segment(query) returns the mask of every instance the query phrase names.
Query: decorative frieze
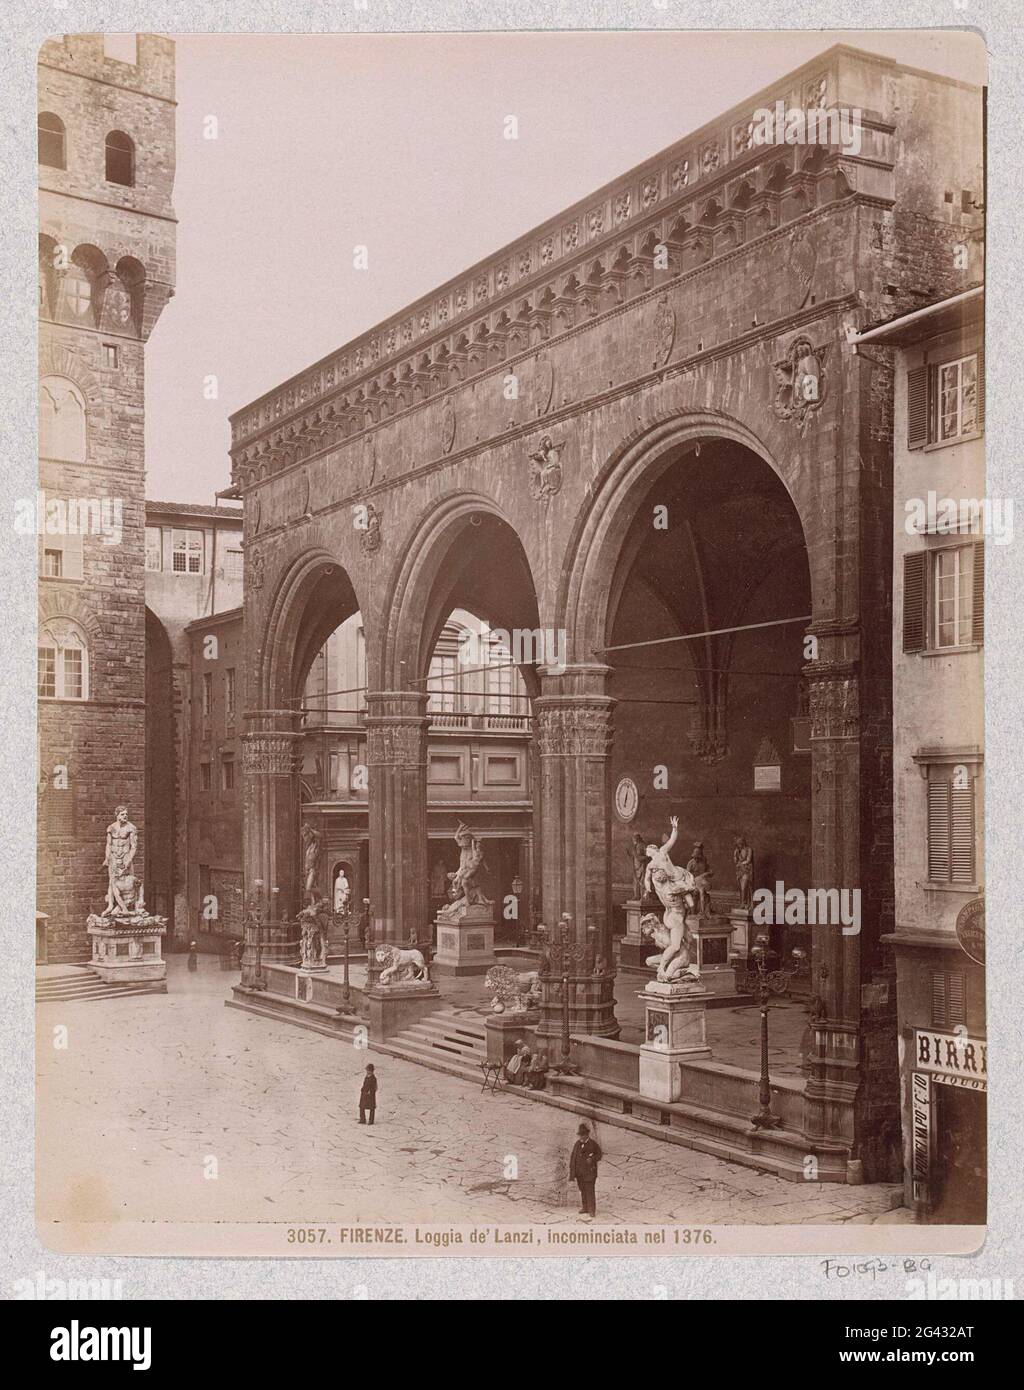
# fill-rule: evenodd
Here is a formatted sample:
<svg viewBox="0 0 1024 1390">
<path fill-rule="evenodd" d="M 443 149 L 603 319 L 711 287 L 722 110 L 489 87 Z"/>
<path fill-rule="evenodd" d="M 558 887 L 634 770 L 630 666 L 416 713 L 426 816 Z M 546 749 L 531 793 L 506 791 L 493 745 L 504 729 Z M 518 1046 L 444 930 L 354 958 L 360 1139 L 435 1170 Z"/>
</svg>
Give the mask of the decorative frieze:
<svg viewBox="0 0 1024 1390">
<path fill-rule="evenodd" d="M 370 766 L 394 766 L 410 768 L 426 767 L 426 720 L 417 718 L 413 720 L 400 720 L 380 722 L 367 722 L 367 759 Z"/>
<path fill-rule="evenodd" d="M 612 737 L 611 704 L 544 705 L 538 701 L 536 709 L 536 725 L 540 756 L 587 756 L 606 757 L 610 749 Z"/>
<path fill-rule="evenodd" d="M 302 735 L 282 733 L 261 733 L 245 735 L 242 742 L 242 760 L 243 772 L 248 775 L 281 776 L 297 775 L 301 767 L 302 757 Z"/>
<path fill-rule="evenodd" d="M 860 729 L 859 682 L 855 676 L 829 676 L 820 679 L 810 678 L 809 689 L 810 739 L 836 739 L 857 738 Z"/>
</svg>

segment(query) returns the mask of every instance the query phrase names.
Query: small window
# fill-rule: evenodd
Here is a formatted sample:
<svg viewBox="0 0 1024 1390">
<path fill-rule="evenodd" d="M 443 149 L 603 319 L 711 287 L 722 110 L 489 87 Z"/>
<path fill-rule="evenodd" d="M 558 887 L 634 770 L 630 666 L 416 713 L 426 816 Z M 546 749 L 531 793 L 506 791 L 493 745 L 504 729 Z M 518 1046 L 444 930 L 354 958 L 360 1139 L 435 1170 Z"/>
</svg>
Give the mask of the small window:
<svg viewBox="0 0 1024 1390">
<path fill-rule="evenodd" d="M 967 645 L 972 642 L 973 545 L 962 547 L 940 549 L 933 555 L 933 588 L 935 608 L 934 619 L 935 647 L 939 649 Z"/>
<path fill-rule="evenodd" d="M 911 369 L 907 375 L 907 444 L 909 449 L 952 443 L 959 439 L 979 435 L 984 427 L 984 351 L 979 351 L 938 364 L 924 364 Z"/>
<path fill-rule="evenodd" d="M 59 578 L 63 576 L 63 551 L 59 549 L 45 549 L 44 555 L 43 575 L 50 578 Z"/>
<path fill-rule="evenodd" d="M 74 623 L 65 618 L 46 623 L 41 630 L 38 646 L 38 697 L 83 701 L 88 698 L 88 651 L 83 631 Z"/>
<path fill-rule="evenodd" d="M 148 526 L 145 529 L 145 569 L 150 572 L 158 572 L 162 570 L 162 533 L 161 528 Z"/>
<path fill-rule="evenodd" d="M 457 661 L 456 655 L 436 654 L 431 659 L 428 676 L 428 695 L 427 710 L 431 713 L 453 713 L 457 710 L 458 688 Z"/>
<path fill-rule="evenodd" d="M 962 436 L 976 433 L 978 428 L 978 392 L 977 388 L 978 364 L 975 354 L 942 365 L 938 369 L 938 438 L 942 441 L 948 441 Z"/>
<path fill-rule="evenodd" d="M 903 556 L 903 651 L 909 653 L 940 650 L 954 651 L 982 645 L 984 638 L 984 541 L 976 541 L 967 545 L 912 552 Z"/>
<path fill-rule="evenodd" d="M 221 778 L 222 790 L 225 792 L 230 792 L 234 790 L 235 784 L 235 771 L 233 758 L 223 758 L 221 762 Z"/>
<path fill-rule="evenodd" d="M 123 131 L 111 131 L 106 138 L 106 181 L 130 187 L 135 185 L 135 149 L 133 141 Z"/>
<path fill-rule="evenodd" d="M 203 570 L 203 531 L 183 530 L 173 530 L 172 535 L 172 570 L 178 573 L 201 574 Z"/>
<path fill-rule="evenodd" d="M 202 714 L 204 721 L 209 721 L 212 715 L 213 693 L 213 677 L 212 673 L 204 673 L 202 680 Z"/>
<path fill-rule="evenodd" d="M 61 169 L 66 169 L 66 136 L 64 122 L 53 113 L 45 112 L 38 116 L 38 161 L 41 165 Z"/>
<path fill-rule="evenodd" d="M 228 668 L 225 673 L 225 706 L 226 714 L 229 719 L 234 717 L 235 712 L 235 703 L 236 675 L 235 668 Z"/>
<path fill-rule="evenodd" d="M 114 369 L 118 368 L 118 348 L 116 344 L 103 343 L 104 363 L 107 368 Z"/>
<path fill-rule="evenodd" d="M 241 581 L 243 577 L 243 550 L 229 548 L 226 552 L 225 565 L 225 577 L 229 580 Z"/>
<path fill-rule="evenodd" d="M 200 773 L 200 790 L 208 793 L 211 789 L 211 764 L 208 762 L 202 762 L 199 769 Z"/>
</svg>

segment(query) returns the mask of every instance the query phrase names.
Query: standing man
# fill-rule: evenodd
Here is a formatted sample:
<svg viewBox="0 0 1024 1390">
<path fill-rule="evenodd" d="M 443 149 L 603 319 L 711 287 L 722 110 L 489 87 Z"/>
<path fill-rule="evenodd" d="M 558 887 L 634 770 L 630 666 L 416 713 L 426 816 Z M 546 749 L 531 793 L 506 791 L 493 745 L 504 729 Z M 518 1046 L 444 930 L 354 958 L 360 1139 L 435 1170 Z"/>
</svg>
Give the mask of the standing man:
<svg viewBox="0 0 1024 1390">
<path fill-rule="evenodd" d="M 602 1151 L 596 1142 L 590 1136 L 589 1126 L 582 1122 L 578 1127 L 578 1138 L 571 1152 L 569 1171 L 570 1180 L 575 1180 L 580 1190 L 582 1206 L 579 1214 L 591 1220 L 596 1214 L 596 1196 L 595 1192 L 598 1164 L 602 1157 Z"/>
<path fill-rule="evenodd" d="M 369 1112 L 368 1124 L 373 1125 L 375 1113 L 377 1086 L 377 1081 L 373 1064 L 367 1064 L 359 1098 L 359 1124 L 367 1123 L 365 1112 Z"/>
</svg>

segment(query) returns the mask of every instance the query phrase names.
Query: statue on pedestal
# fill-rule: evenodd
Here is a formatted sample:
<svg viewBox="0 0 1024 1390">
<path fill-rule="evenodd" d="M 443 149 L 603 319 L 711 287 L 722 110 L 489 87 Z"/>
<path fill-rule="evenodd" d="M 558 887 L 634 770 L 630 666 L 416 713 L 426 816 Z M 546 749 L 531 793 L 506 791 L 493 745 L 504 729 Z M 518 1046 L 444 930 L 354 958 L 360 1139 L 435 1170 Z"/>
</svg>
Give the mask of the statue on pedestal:
<svg viewBox="0 0 1024 1390">
<path fill-rule="evenodd" d="M 334 890 L 334 911 L 337 916 L 347 916 L 349 912 L 349 905 L 351 893 L 351 886 L 344 869 L 341 867 L 335 881 Z"/>
<path fill-rule="evenodd" d="M 109 824 L 106 830 L 106 845 L 103 864 L 108 870 L 108 889 L 104 917 L 114 914 L 129 915 L 144 908 L 140 897 L 136 902 L 136 882 L 131 867 L 137 854 L 138 844 L 138 829 L 128 818 L 128 807 L 120 804 L 115 811 L 115 820 Z"/>
<path fill-rule="evenodd" d="M 491 906 L 491 900 L 487 899 L 478 880 L 486 868 L 481 842 L 461 821 L 453 837 L 460 849 L 460 862 L 458 870 L 449 874 L 451 903 L 439 911 L 437 919 L 449 922 L 458 922 L 470 906 Z"/>
<path fill-rule="evenodd" d="M 429 983 L 429 973 L 424 956 L 420 950 L 414 948 L 408 949 L 400 947 L 393 943 L 384 943 L 375 948 L 375 961 L 383 967 L 377 981 L 379 988 L 398 983 Z"/>
<path fill-rule="evenodd" d="M 694 877 L 697 887 L 697 915 L 701 918 L 709 917 L 711 910 L 711 904 L 709 888 L 712 875 L 707 859 L 704 853 L 703 842 L 697 841 L 694 845 L 691 859 L 687 863 L 687 869 Z"/>
<path fill-rule="evenodd" d="M 742 836 L 737 836 L 734 842 L 734 861 L 737 881 L 740 894 L 740 906 L 745 910 L 750 910 L 752 906 L 753 880 L 753 851 Z"/>
</svg>

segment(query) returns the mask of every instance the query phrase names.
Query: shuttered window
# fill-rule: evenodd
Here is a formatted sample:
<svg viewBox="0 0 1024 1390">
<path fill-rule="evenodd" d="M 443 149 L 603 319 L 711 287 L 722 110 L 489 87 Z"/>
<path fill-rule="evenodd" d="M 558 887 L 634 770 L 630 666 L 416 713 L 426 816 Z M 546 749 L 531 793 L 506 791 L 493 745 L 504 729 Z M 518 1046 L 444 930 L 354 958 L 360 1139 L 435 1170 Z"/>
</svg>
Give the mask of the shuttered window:
<svg viewBox="0 0 1024 1390">
<path fill-rule="evenodd" d="M 921 366 L 910 371 L 907 378 L 908 400 L 907 412 L 908 424 L 908 448 L 919 448 L 929 442 L 929 367 Z"/>
<path fill-rule="evenodd" d="M 984 541 L 974 544 L 972 584 L 972 642 L 982 644 L 984 640 Z"/>
<path fill-rule="evenodd" d="M 927 644 L 927 552 L 921 551 L 904 555 L 903 596 L 903 651 L 910 653 L 923 651 Z"/>
<path fill-rule="evenodd" d="M 975 353 L 940 363 L 915 367 L 907 373 L 907 448 L 917 449 L 934 442 L 950 442 L 982 432 L 984 428 L 984 350 L 980 349 Z"/>
<path fill-rule="evenodd" d="M 966 1023 L 966 980 L 963 972 L 955 971 L 932 973 L 932 1026 L 936 1028 L 953 1028 Z"/>
<path fill-rule="evenodd" d="M 948 767 L 931 767 L 927 787 L 928 804 L 927 837 L 928 882 L 970 885 L 975 883 L 975 776 L 969 771 L 956 778 Z"/>
</svg>

